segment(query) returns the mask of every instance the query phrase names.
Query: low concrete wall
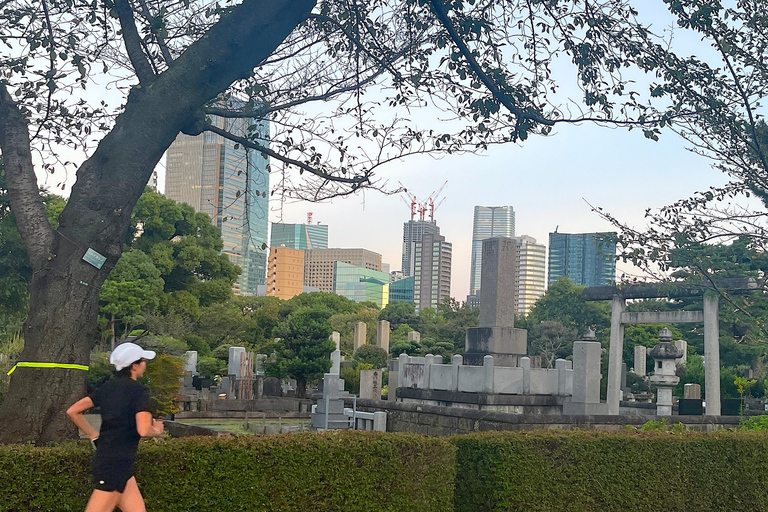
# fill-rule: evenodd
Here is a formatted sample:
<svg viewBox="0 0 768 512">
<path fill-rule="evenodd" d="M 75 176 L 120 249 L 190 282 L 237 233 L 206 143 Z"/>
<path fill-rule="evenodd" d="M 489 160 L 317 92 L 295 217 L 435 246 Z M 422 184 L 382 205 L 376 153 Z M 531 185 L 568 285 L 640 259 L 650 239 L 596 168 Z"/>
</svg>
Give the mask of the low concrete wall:
<svg viewBox="0 0 768 512">
<path fill-rule="evenodd" d="M 174 419 L 178 420 L 191 419 L 245 419 L 247 414 L 248 420 L 257 421 L 263 418 L 272 419 L 282 418 L 287 419 L 293 418 L 302 419 L 306 419 L 310 418 L 310 412 L 260 411 L 200 411 L 196 412 L 188 411 L 185 411 L 174 414 Z"/>
<path fill-rule="evenodd" d="M 200 411 L 237 411 L 260 412 L 311 412 L 312 400 L 283 397 L 276 397 L 274 398 L 264 398 L 256 400 L 200 400 Z"/>
<path fill-rule="evenodd" d="M 639 427 L 648 421 L 662 419 L 655 416 L 613 416 L 601 415 L 573 416 L 542 414 L 510 414 L 481 410 L 395 402 L 357 399 L 357 408 L 365 412 L 387 411 L 387 431 L 411 432 L 428 435 L 447 435 L 467 433 L 478 431 L 548 429 L 621 430 L 628 425 Z M 673 416 L 666 419 L 671 423 L 682 423 L 692 430 L 703 431 L 710 431 L 723 428 L 731 429 L 739 425 L 739 418 L 726 416 L 709 417 L 705 416 Z"/>
<path fill-rule="evenodd" d="M 164 421 L 166 432 L 173 437 L 202 436 L 222 436 L 231 435 L 227 432 L 221 431 L 201 426 L 184 424 L 176 421 Z"/>
<path fill-rule="evenodd" d="M 440 406 L 517 414 L 560 414 L 562 410 L 562 403 L 567 398 L 555 395 L 508 395 L 427 389 L 397 388 L 397 398 L 402 403 Z"/>
</svg>

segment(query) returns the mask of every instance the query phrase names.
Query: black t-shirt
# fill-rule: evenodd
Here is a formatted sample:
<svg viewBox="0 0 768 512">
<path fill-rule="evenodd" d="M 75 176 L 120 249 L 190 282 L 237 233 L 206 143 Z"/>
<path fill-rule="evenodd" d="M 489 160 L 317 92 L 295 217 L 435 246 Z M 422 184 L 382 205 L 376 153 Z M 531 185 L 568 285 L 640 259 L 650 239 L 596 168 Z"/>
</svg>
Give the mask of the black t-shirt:
<svg viewBox="0 0 768 512">
<path fill-rule="evenodd" d="M 148 411 L 149 394 L 146 387 L 132 379 L 124 377 L 117 377 L 106 382 L 94 392 L 90 396 L 95 406 L 99 406 L 102 419 L 99 437 L 96 443 L 97 447 L 96 456 L 115 458 L 131 458 L 135 457 L 140 436 L 137 431 L 135 414 L 142 411 Z"/>
</svg>

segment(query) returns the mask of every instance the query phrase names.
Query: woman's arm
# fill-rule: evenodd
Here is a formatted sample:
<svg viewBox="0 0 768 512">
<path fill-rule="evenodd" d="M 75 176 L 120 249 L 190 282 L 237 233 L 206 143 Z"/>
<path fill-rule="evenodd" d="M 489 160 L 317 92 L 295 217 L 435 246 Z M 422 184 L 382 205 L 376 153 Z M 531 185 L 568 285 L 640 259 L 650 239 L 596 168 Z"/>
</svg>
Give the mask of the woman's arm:
<svg viewBox="0 0 768 512">
<path fill-rule="evenodd" d="M 143 437 L 163 435 L 164 430 L 164 425 L 162 421 L 156 420 L 153 419 L 150 412 L 146 411 L 141 411 L 136 414 L 136 422 L 137 432 Z"/>
<path fill-rule="evenodd" d="M 84 412 L 93 407 L 93 402 L 90 397 L 86 397 L 73 404 L 66 412 L 68 416 L 77 427 L 88 435 L 91 440 L 98 439 L 99 434 L 88 421 L 86 421 L 83 415 Z"/>
</svg>

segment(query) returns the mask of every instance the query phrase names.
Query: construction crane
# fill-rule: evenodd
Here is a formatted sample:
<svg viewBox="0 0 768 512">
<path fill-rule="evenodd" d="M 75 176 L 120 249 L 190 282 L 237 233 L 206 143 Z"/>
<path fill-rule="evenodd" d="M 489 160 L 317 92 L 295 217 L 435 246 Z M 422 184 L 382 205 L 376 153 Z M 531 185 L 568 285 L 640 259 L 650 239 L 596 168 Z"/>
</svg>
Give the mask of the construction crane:
<svg viewBox="0 0 768 512">
<path fill-rule="evenodd" d="M 434 214 L 437 209 L 445 201 L 444 197 L 436 206 L 435 203 L 439 197 L 442 192 L 448 181 L 446 180 L 440 188 L 435 192 L 429 196 L 428 201 L 429 205 L 429 209 L 430 221 L 434 221 Z"/>
<path fill-rule="evenodd" d="M 405 186 L 400 181 L 399 183 L 404 194 L 408 197 L 408 201 L 404 198 L 400 197 L 410 209 L 411 215 L 411 220 L 414 220 L 417 211 L 417 207 L 420 206 L 416 197 L 416 196 L 409 192 Z"/>
<path fill-rule="evenodd" d="M 434 214 L 437 209 L 445 200 L 445 198 L 437 202 L 443 190 L 447 183 L 447 180 L 439 189 L 428 196 L 428 198 L 422 202 L 413 194 L 409 192 L 403 184 L 399 182 L 404 194 L 409 198 L 407 202 L 405 198 L 401 198 L 406 205 L 409 206 L 411 213 L 411 220 L 415 220 L 417 211 L 419 214 L 419 220 L 423 221 L 426 220 L 427 212 L 429 212 L 429 220 L 434 222 Z"/>
</svg>

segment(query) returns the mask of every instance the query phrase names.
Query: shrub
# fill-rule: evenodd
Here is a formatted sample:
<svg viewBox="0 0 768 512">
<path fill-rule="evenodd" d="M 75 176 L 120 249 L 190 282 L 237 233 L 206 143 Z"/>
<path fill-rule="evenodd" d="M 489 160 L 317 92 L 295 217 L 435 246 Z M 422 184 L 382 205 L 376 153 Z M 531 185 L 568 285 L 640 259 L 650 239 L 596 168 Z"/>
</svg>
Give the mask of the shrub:
<svg viewBox="0 0 768 512">
<path fill-rule="evenodd" d="M 140 444 L 136 477 L 146 501 L 147 509 L 167 512 L 188 511 L 354 511 L 446 511 L 452 508 L 455 449 L 445 440 L 414 435 L 343 431 L 324 434 L 311 433 L 277 436 L 246 436 L 235 438 L 188 438 Z M 91 452 L 85 443 L 69 443 L 62 446 L 43 448 L 21 445 L 0 447 L 0 511 L 38 511 L 83 510 L 91 490 L 89 472 Z"/>
<path fill-rule="evenodd" d="M 363 345 L 355 352 L 354 356 L 355 360 L 361 363 L 368 364 L 377 369 L 383 368 L 387 367 L 388 355 L 387 351 L 379 347 L 371 345 Z"/>
<path fill-rule="evenodd" d="M 165 416 L 178 412 L 176 401 L 181 385 L 181 380 L 184 375 L 184 363 L 182 359 L 165 354 L 158 354 L 147 366 L 142 381 L 149 388 L 150 398 L 150 409 L 154 417 Z"/>
<path fill-rule="evenodd" d="M 768 415 L 761 415 L 748 418 L 743 420 L 738 430 L 749 431 L 768 431 Z"/>
<path fill-rule="evenodd" d="M 662 508 L 668 511 L 691 511 L 768 510 L 768 496 L 764 491 L 768 482 L 768 476 L 764 469 L 768 464 L 768 436 L 759 433 L 741 432 L 709 433 L 673 432 L 622 433 L 529 431 L 520 432 L 473 434 L 451 438 L 458 449 L 456 457 L 457 472 L 454 499 L 456 512 L 473 511 L 650 511 Z"/>
<path fill-rule="evenodd" d="M 168 354 L 174 356 L 181 356 L 188 350 L 188 346 L 184 341 L 178 340 L 170 336 L 156 336 L 152 335 L 141 339 L 137 343 L 147 350 L 151 350 L 155 351 L 159 354 Z"/>
<path fill-rule="evenodd" d="M 216 375 L 227 375 L 227 363 L 219 359 L 212 357 L 199 357 L 197 364 L 197 370 L 201 377 L 207 377 L 212 378 Z"/>
<path fill-rule="evenodd" d="M 207 356 L 211 354 L 211 350 L 210 346 L 206 340 L 200 336 L 192 333 L 189 333 L 183 338 L 187 345 L 189 350 L 193 350 L 198 352 L 198 356 L 201 357 Z"/>
</svg>

